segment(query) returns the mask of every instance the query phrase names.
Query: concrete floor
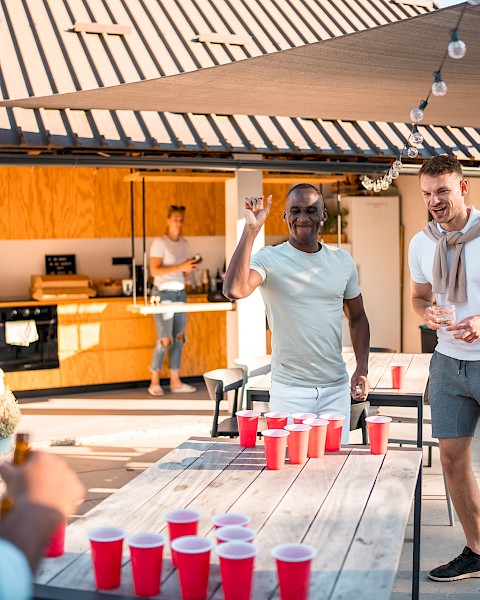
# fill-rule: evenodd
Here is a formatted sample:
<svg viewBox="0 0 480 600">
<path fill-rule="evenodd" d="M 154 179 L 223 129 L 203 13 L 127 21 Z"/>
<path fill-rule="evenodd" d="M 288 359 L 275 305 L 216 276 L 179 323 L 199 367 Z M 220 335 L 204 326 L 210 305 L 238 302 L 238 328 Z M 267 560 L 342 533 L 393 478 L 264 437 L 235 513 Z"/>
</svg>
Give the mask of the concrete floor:
<svg viewBox="0 0 480 600">
<path fill-rule="evenodd" d="M 196 393 L 183 396 L 168 394 L 158 399 L 149 397 L 145 388 L 61 396 L 21 399 L 22 419 L 19 429 L 32 433 L 35 446 L 63 455 L 79 475 L 87 489 L 86 499 L 76 514 L 82 514 L 107 497 L 191 435 L 209 435 L 213 408 L 204 387 L 200 384 Z M 450 560 L 461 552 L 465 544 L 461 526 L 457 521 L 454 527 L 449 526 L 444 486 L 437 448 L 433 448 L 433 467 L 424 467 L 421 563 L 421 600 L 478 599 L 480 592 L 480 579 L 473 579 L 449 583 L 440 583 L 429 580 L 427 574 L 430 569 Z M 411 578 L 413 522 L 411 514 L 393 595 L 393 600 L 405 600 L 411 597 Z M 384 413 L 395 417 L 391 437 L 415 439 L 415 414 L 413 410 L 397 408 Z M 474 460 L 476 473 L 480 475 L 480 443 L 474 443 Z M 425 435 L 430 436 L 429 412 L 426 406 Z M 351 443 L 360 443 L 359 432 L 352 432 Z"/>
</svg>

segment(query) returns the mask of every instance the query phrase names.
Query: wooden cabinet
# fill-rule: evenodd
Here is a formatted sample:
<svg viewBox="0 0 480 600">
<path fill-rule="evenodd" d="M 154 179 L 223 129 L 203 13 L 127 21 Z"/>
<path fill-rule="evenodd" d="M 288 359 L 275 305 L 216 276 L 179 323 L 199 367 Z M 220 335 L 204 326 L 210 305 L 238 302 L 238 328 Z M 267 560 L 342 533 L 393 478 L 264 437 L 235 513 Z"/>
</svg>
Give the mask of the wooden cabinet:
<svg viewBox="0 0 480 600">
<path fill-rule="evenodd" d="M 125 307 L 132 301 L 127 298 L 99 298 L 85 301 L 58 303 L 58 326 L 60 368 L 53 370 L 29 371 L 6 373 L 6 381 L 14 391 L 68 387 L 149 380 L 150 376 L 149 366 L 156 337 L 156 332 L 153 317 L 131 314 Z M 187 342 L 183 349 L 181 376 L 199 376 L 209 370 L 226 366 L 226 312 L 195 312 L 188 315 L 186 333 Z M 206 296 L 191 296 L 190 301 L 206 301 Z M 161 376 L 168 377 L 168 356 Z"/>
</svg>

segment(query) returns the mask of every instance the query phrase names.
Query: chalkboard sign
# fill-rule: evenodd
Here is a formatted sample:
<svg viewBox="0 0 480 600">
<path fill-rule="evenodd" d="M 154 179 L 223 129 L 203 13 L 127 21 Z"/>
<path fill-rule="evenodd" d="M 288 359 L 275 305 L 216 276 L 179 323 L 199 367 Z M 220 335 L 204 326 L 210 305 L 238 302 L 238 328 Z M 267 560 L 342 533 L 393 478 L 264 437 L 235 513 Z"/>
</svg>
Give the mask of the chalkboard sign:
<svg viewBox="0 0 480 600">
<path fill-rule="evenodd" d="M 76 274 L 76 268 L 75 255 L 45 255 L 46 263 L 46 274 L 51 275 Z"/>
</svg>

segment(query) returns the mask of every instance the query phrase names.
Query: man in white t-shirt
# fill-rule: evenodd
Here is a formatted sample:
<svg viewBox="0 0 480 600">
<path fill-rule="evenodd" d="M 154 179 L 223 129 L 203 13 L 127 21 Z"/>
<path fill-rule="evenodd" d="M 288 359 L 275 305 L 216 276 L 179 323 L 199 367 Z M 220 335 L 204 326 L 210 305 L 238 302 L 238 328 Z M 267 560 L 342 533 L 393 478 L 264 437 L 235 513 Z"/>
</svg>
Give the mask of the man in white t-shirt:
<svg viewBox="0 0 480 600">
<path fill-rule="evenodd" d="M 434 157 L 422 165 L 419 174 L 423 199 L 433 219 L 424 229 L 413 237 L 409 250 L 409 261 L 411 276 L 412 307 L 416 315 L 429 327 L 438 331 L 438 342 L 430 364 L 429 397 L 431 408 L 433 436 L 439 438 L 441 460 L 451 497 L 466 537 L 467 545 L 461 554 L 448 563 L 432 570 L 428 576 L 437 581 L 451 581 L 480 576 L 480 494 L 471 463 L 471 447 L 480 411 L 480 211 L 464 203 L 468 187 L 459 162 L 455 157 L 444 154 Z M 432 303 L 435 298 L 437 306 L 455 306 L 456 317 L 454 325 L 442 327 L 437 323 L 438 309 Z"/>
<path fill-rule="evenodd" d="M 321 222 L 326 217 L 323 199 L 315 187 L 309 184 L 300 184 L 293 187 L 287 195 L 284 216 L 289 232 L 289 241 L 274 247 L 264 247 L 252 257 L 251 253 L 255 238 L 266 220 L 271 206 L 271 195 L 263 208 L 263 198 L 250 198 L 245 201 L 246 224 L 240 241 L 232 257 L 225 277 L 224 294 L 231 299 L 246 298 L 259 286 L 265 303 L 268 321 L 272 334 L 272 384 L 270 392 L 270 407 L 271 411 L 298 412 L 334 412 L 346 415 L 342 440 L 348 442 L 351 393 L 356 400 L 366 399 L 369 388 L 368 379 L 369 327 L 358 285 L 358 275 L 352 259 L 348 253 L 340 249 L 320 244 L 317 240 Z M 357 361 L 357 367 L 349 385 L 348 376 L 341 353 L 342 341 L 341 323 L 344 311 L 349 321 L 352 342 Z"/>
</svg>

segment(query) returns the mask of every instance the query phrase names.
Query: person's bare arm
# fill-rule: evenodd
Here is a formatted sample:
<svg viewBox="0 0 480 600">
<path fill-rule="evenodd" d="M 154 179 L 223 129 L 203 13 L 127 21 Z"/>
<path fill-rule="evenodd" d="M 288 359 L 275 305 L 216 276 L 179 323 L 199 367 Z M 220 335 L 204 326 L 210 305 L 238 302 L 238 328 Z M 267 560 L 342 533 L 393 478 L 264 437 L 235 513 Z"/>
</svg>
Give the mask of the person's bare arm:
<svg viewBox="0 0 480 600">
<path fill-rule="evenodd" d="M 351 339 L 356 359 L 356 369 L 351 379 L 350 385 L 353 399 L 358 401 L 366 399 L 370 388 L 370 384 L 367 377 L 368 373 L 368 364 L 370 341 L 370 336 L 369 323 L 364 308 L 361 294 L 355 298 L 344 300 L 344 312 L 348 320 Z"/>
<path fill-rule="evenodd" d="M 417 283 L 412 280 L 410 281 L 411 289 L 411 306 L 414 313 L 431 329 L 440 329 L 440 325 L 436 323 L 436 314 L 435 309 L 432 305 L 434 297 L 431 284 L 429 283 Z"/>
<path fill-rule="evenodd" d="M 250 198 L 245 200 L 245 216 L 246 222 L 241 238 L 228 266 L 225 277 L 223 288 L 223 292 L 225 296 L 233 300 L 241 299 L 250 295 L 262 282 L 261 275 L 253 269 L 250 269 L 250 259 L 254 242 L 269 213 L 273 196 L 269 196 L 266 201 L 265 208 L 259 198 Z"/>
<path fill-rule="evenodd" d="M 160 276 L 175 272 L 181 271 L 186 274 L 190 273 L 198 267 L 194 258 L 188 259 L 179 264 L 167 266 L 163 265 L 163 259 L 158 257 L 150 257 L 150 272 L 152 276 Z"/>
<path fill-rule="evenodd" d="M 73 513 L 77 505 L 84 497 L 84 487 L 76 475 L 63 458 L 42 452 L 33 452 L 21 468 L 8 463 L 0 464 L 0 474 L 6 482 L 9 496 L 13 498 L 13 508 L 2 520 L 0 527 L 0 537 L 14 544 L 25 555 L 33 573 L 38 565 L 44 548 L 55 529 L 67 516 Z"/>
</svg>

